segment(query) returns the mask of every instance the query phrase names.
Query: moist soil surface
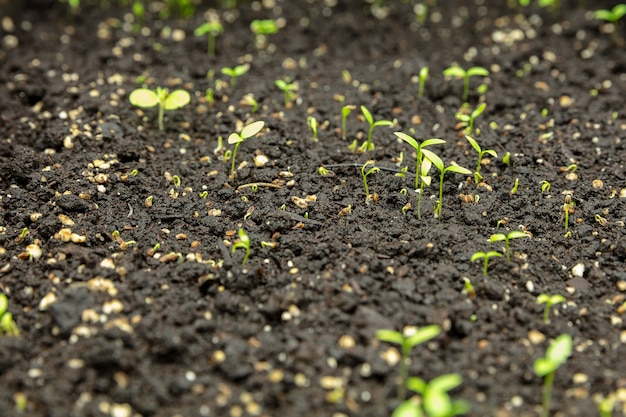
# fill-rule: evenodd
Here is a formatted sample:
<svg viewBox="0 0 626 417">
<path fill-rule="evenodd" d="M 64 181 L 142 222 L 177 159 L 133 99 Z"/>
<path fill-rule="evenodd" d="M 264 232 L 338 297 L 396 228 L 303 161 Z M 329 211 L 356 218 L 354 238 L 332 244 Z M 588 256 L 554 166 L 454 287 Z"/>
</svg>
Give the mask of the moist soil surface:
<svg viewBox="0 0 626 417">
<path fill-rule="evenodd" d="M 469 416 L 538 416 L 543 383 L 532 366 L 558 334 L 572 335 L 573 355 L 555 373 L 552 415 L 594 416 L 601 398 L 615 398 L 614 415 L 624 415 L 626 392 L 626 333 L 623 328 L 626 281 L 626 148 L 626 59 L 623 21 L 612 31 L 576 2 L 563 2 L 561 10 L 507 7 L 506 1 L 437 2 L 420 23 L 410 2 L 391 1 L 380 9 L 359 1 L 247 2 L 232 10 L 213 5 L 224 26 L 213 58 L 207 55 L 207 39 L 192 33 L 205 19 L 206 6 L 190 18 L 160 18 L 152 8 L 139 26 L 126 7 L 85 5 L 73 16 L 58 2 L 32 2 L 2 21 L 0 60 L 0 290 L 6 295 L 20 336 L 0 336 L 0 408 L 2 416 L 388 416 L 397 405 L 398 348 L 375 337 L 376 330 L 440 325 L 442 334 L 412 350 L 409 374 L 426 379 L 457 372 L 464 380 L 450 397 L 470 402 Z M 487 103 L 471 134 L 483 148 L 497 152 L 481 159 L 482 181 L 450 171 L 445 175 L 441 216 L 433 215 L 439 196 L 439 171 L 431 167 L 432 185 L 423 189 L 420 219 L 415 188 L 415 150 L 392 134 L 401 130 L 420 140 L 435 137 L 447 142 L 429 147 L 444 161 L 476 170 L 478 159 L 455 115 L 462 109 L 463 80 L 445 78 L 441 71 L 454 64 L 485 67 L 491 74 L 471 78 L 467 110 Z M 165 111 L 164 131 L 158 131 L 157 108 L 139 109 L 128 103 L 131 90 L 142 86 L 189 90 L 192 102 L 183 108 Z M 522 230 L 528 236 L 510 240 L 511 258 L 493 256 L 484 275 L 483 260 L 469 261 L 476 251 L 505 253 L 504 242 L 489 243 L 491 234 Z M 226 139 L 252 121 L 265 121 L 264 130 L 238 147 L 235 177 L 230 177 L 232 147 Z M 355 138 L 359 147 L 369 132 L 362 105 L 377 119 L 394 123 L 373 129 L 374 151 L 360 152 L 348 149 Z M 257 41 L 249 28 L 252 19 L 276 19 L 281 31 Z M 538 294 L 563 294 L 565 301 L 552 307 L 548 324 Z M 381 170 L 367 176 L 371 199 L 366 199 L 360 167 L 370 159 Z M 250 257 L 243 265 L 245 249 L 232 249 L 241 228 L 250 236 Z M 246 64 L 250 70 L 233 84 L 220 68 Z M 274 80 L 287 79 L 297 86 L 287 105 Z M 427 65 L 431 73 L 419 98 L 418 72 Z M 346 140 L 342 139 L 341 108 L 355 105 L 346 122 Z M 309 115 L 318 121 L 318 139 L 307 125 Z M 25 410 L 19 414 L 15 404 L 26 398 Z M 614 2 L 594 2 L 594 7 L 612 7 Z M 247 94 L 259 103 L 254 112 Z M 564 204 L 572 201 L 566 221 Z"/>
</svg>

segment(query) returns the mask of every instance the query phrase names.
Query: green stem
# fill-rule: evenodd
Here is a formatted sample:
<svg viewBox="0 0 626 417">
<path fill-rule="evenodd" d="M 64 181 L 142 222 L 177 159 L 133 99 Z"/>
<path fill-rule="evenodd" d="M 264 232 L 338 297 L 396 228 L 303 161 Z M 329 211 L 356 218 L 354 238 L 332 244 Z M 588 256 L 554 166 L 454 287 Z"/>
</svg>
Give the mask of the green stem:
<svg viewBox="0 0 626 417">
<path fill-rule="evenodd" d="M 483 273 L 486 277 L 488 274 L 488 269 L 489 257 L 485 256 L 484 261 L 484 268 Z"/>
<path fill-rule="evenodd" d="M 541 417 L 548 417 L 550 412 L 550 405 L 551 401 L 552 391 L 554 377 L 555 371 L 549 373 L 545 376 L 543 394 L 542 406 L 542 410 Z"/>
<path fill-rule="evenodd" d="M 509 240 L 507 239 L 505 239 L 505 250 L 507 255 L 507 259 L 510 263 L 511 257 L 509 244 Z"/>
<path fill-rule="evenodd" d="M 211 58 L 212 57 L 215 55 L 215 36 L 211 35 L 209 35 L 208 38 L 208 54 Z"/>
<path fill-rule="evenodd" d="M 237 150 L 241 142 L 238 142 L 236 143 L 231 156 L 232 159 L 231 164 L 231 177 L 234 178 L 235 174 L 235 159 Z"/>
<path fill-rule="evenodd" d="M 445 169 L 441 171 L 440 178 L 440 184 L 439 199 L 438 204 L 436 210 L 438 221 L 441 221 L 442 204 L 443 194 L 443 184 L 445 173 Z"/>
<path fill-rule="evenodd" d="M 465 76 L 464 79 L 463 102 L 468 102 L 469 88 L 469 76 Z"/>
<path fill-rule="evenodd" d="M 163 120 L 164 116 L 164 107 L 165 107 L 164 103 L 159 104 L 158 120 L 159 130 L 162 131 L 164 130 Z"/>
<path fill-rule="evenodd" d="M 551 305 L 548 303 L 546 303 L 546 306 L 544 310 L 543 320 L 544 324 L 548 324 L 550 320 L 549 321 L 549 316 Z"/>
</svg>

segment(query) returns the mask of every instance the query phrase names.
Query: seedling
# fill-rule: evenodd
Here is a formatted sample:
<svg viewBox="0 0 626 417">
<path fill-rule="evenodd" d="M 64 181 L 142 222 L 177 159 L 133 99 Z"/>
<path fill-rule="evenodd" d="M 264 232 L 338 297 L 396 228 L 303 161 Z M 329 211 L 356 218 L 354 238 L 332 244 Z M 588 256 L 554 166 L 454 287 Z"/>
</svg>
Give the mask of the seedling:
<svg viewBox="0 0 626 417">
<path fill-rule="evenodd" d="M 408 400 L 407 403 L 411 403 L 417 411 L 417 415 L 428 415 L 430 417 L 451 417 L 467 413 L 471 409 L 468 402 L 460 400 L 456 401 L 452 401 L 448 393 L 462 383 L 462 377 L 458 374 L 444 374 L 433 379 L 428 383 L 422 379 L 417 377 L 408 378 L 407 383 L 407 388 L 420 394 L 422 398 L 421 404 L 415 404 Z M 398 416 L 407 416 L 416 415 L 406 413 Z M 393 417 L 397 416 L 394 411 Z"/>
<path fill-rule="evenodd" d="M 422 99 L 424 92 L 424 88 L 426 80 L 428 77 L 429 72 L 429 68 L 427 67 L 422 67 L 419 73 L 419 78 L 418 97 Z"/>
<path fill-rule="evenodd" d="M 465 137 L 471 145 L 474 150 L 478 152 L 478 160 L 475 172 L 474 173 L 474 178 L 477 185 L 481 181 L 483 177 L 480 173 L 481 165 L 483 159 L 486 154 L 493 156 L 495 158 L 497 158 L 497 154 L 495 150 L 487 149 L 483 150 L 480 146 L 475 139 L 467 135 Z"/>
<path fill-rule="evenodd" d="M 375 147 L 372 141 L 373 128 L 380 126 L 393 126 L 394 122 L 387 120 L 381 120 L 374 122 L 373 118 L 369 110 L 365 106 L 361 106 L 360 108 L 364 118 L 368 122 L 369 126 L 368 135 L 367 140 L 362 145 L 359 149 L 363 152 L 368 151 L 372 151 Z"/>
<path fill-rule="evenodd" d="M 542 180 L 540 184 L 542 193 L 545 193 L 550 191 L 551 185 L 547 180 Z"/>
<path fill-rule="evenodd" d="M 341 124 L 342 136 L 342 140 L 346 140 L 346 130 L 347 132 L 346 125 L 347 117 L 348 117 L 352 110 L 356 108 L 356 106 L 352 105 L 346 105 L 342 107 L 341 116 Z"/>
<path fill-rule="evenodd" d="M 266 43 L 266 39 L 267 35 L 276 34 L 279 30 L 278 24 L 274 20 L 270 19 L 265 19 L 263 20 L 253 20 L 250 25 L 250 29 L 254 34 L 256 38 L 256 46 L 259 50 L 264 47 Z"/>
<path fill-rule="evenodd" d="M 241 101 L 242 104 L 244 104 L 248 105 L 252 107 L 251 112 L 251 113 L 255 114 L 258 110 L 259 105 L 253 94 L 245 94 Z"/>
<path fill-rule="evenodd" d="M 6 295 L 0 292 L 0 335 L 5 334 L 9 336 L 19 336 L 19 331 L 11 313 L 8 310 L 8 299 Z"/>
<path fill-rule="evenodd" d="M 488 265 L 490 258 L 495 257 L 501 257 L 502 253 L 494 251 L 483 252 L 479 251 L 474 253 L 471 258 L 471 262 L 475 262 L 475 261 L 480 259 L 484 259 L 483 273 L 486 277 L 488 274 Z"/>
<path fill-rule="evenodd" d="M 563 210 L 565 214 L 565 228 L 567 231 L 569 224 L 569 215 L 574 213 L 575 209 L 575 202 L 572 200 L 570 195 L 566 195 L 565 198 L 565 202 L 563 206 Z"/>
<path fill-rule="evenodd" d="M 512 239 L 527 237 L 529 237 L 525 232 L 514 230 L 505 235 L 501 233 L 491 235 L 489 240 L 491 243 L 500 241 L 504 240 L 505 244 L 505 252 L 507 256 L 507 260 L 510 261 L 511 255 L 510 247 L 509 242 Z"/>
<path fill-rule="evenodd" d="M 453 172 L 466 175 L 471 175 L 472 173 L 469 169 L 456 165 L 452 165 L 445 167 L 443 162 L 440 157 L 435 154 L 431 151 L 427 149 L 422 149 L 421 151 L 424 156 L 434 164 L 436 168 L 440 171 L 440 178 L 439 199 L 437 203 L 437 207 L 435 209 L 435 213 L 438 219 L 441 220 L 443 200 L 443 185 L 444 177 L 447 172 Z"/>
<path fill-rule="evenodd" d="M 519 178 L 516 178 L 513 186 L 510 192 L 511 196 L 512 195 L 516 194 L 518 189 L 519 183 Z"/>
<path fill-rule="evenodd" d="M 468 101 L 470 81 L 470 77 L 475 76 L 481 76 L 485 77 L 489 75 L 489 71 L 482 67 L 472 67 L 466 70 L 460 67 L 455 65 L 448 68 L 443 71 L 443 75 L 458 78 L 462 78 L 464 81 L 463 97 L 462 95 L 463 103 Z"/>
<path fill-rule="evenodd" d="M 224 31 L 223 25 L 220 22 L 215 21 L 211 22 L 206 22 L 197 27 L 194 32 L 195 36 L 200 36 L 207 35 L 208 39 L 207 48 L 207 53 L 209 57 L 213 57 L 215 54 L 215 45 L 216 37 Z"/>
<path fill-rule="evenodd" d="M 510 152 L 507 151 L 503 157 L 502 158 L 502 164 L 503 162 L 506 166 L 510 166 L 510 156 L 511 156 Z"/>
<path fill-rule="evenodd" d="M 406 384 L 408 376 L 409 367 L 411 362 L 410 355 L 413 348 L 418 345 L 427 342 L 440 334 L 441 330 L 438 325 L 428 325 L 417 330 L 410 328 L 410 333 L 406 328 L 404 333 L 393 330 L 387 330 L 385 329 L 376 331 L 376 338 L 384 342 L 398 344 L 401 348 L 400 376 L 398 384 L 398 400 L 403 401 L 406 395 Z"/>
<path fill-rule="evenodd" d="M 443 139 L 433 138 L 424 140 L 421 144 L 414 138 L 402 132 L 394 132 L 395 135 L 407 143 L 415 149 L 416 153 L 415 185 L 415 189 L 419 190 L 418 201 L 418 218 L 421 218 L 421 199 L 424 188 L 424 184 L 430 185 L 431 178 L 428 174 L 431 164 L 429 160 L 425 166 L 423 157 L 422 148 L 433 145 L 446 143 Z"/>
<path fill-rule="evenodd" d="M 129 96 L 129 100 L 132 105 L 143 108 L 151 108 L 158 105 L 159 106 L 158 121 L 159 130 L 164 131 L 163 122 L 164 110 L 174 110 L 186 106 L 191 100 L 190 94 L 186 91 L 181 89 L 172 91 L 171 93 L 165 88 L 157 87 L 155 91 L 145 88 L 134 89 Z"/>
<path fill-rule="evenodd" d="M 476 296 L 476 292 L 474 287 L 470 279 L 466 277 L 463 277 L 464 285 L 463 293 L 467 295 L 467 296 L 471 298 L 475 298 Z"/>
<path fill-rule="evenodd" d="M 291 83 L 289 79 L 283 80 L 276 80 L 275 85 L 283 92 L 284 96 L 284 103 L 285 107 L 288 107 L 295 97 L 295 93 L 293 92 L 297 90 L 297 83 Z"/>
<path fill-rule="evenodd" d="M 626 4 L 619 4 L 615 6 L 610 10 L 600 9 L 595 11 L 593 16 L 597 19 L 603 20 L 607 22 L 615 24 L 626 14 Z"/>
<path fill-rule="evenodd" d="M 310 128 L 312 132 L 313 138 L 316 142 L 318 139 L 318 124 L 317 120 L 314 116 L 311 116 L 307 117 L 307 124 L 309 128 Z"/>
<path fill-rule="evenodd" d="M 544 383 L 542 403 L 542 410 L 541 417 L 548 417 L 549 415 L 553 384 L 555 372 L 567 359 L 570 355 L 572 350 L 572 340 L 570 334 L 562 334 L 553 341 L 548 348 L 545 357 L 539 358 L 534 362 L 534 371 L 537 376 L 544 377 Z"/>
<path fill-rule="evenodd" d="M 231 68 L 227 67 L 221 68 L 221 73 L 231 78 L 230 86 L 233 90 L 235 88 L 237 79 L 241 76 L 248 72 L 250 65 L 248 64 L 244 64 Z"/>
<path fill-rule="evenodd" d="M 228 139 L 228 143 L 235 145 L 232 152 L 231 159 L 231 172 L 230 177 L 234 179 L 235 171 L 235 166 L 236 154 L 239 147 L 244 141 L 256 135 L 264 128 L 265 122 L 263 121 L 257 121 L 248 125 L 243 128 L 240 134 L 234 133 L 231 134 Z"/>
<path fill-rule="evenodd" d="M 245 265 L 247 261 L 250 254 L 250 239 L 248 235 L 244 229 L 240 228 L 238 231 L 238 240 L 234 242 L 231 252 L 234 253 L 238 249 L 244 249 L 245 253 L 242 261 L 242 265 Z"/>
<path fill-rule="evenodd" d="M 469 135 L 473 133 L 474 129 L 474 124 L 475 118 L 481 115 L 484 111 L 486 107 L 486 103 L 483 102 L 473 111 L 468 115 L 460 112 L 456 114 L 456 118 L 461 121 L 465 128 L 465 133 Z"/>
<path fill-rule="evenodd" d="M 367 181 L 367 177 L 371 174 L 380 172 L 379 168 L 374 166 L 368 170 L 366 171 L 365 171 L 367 166 L 375 164 L 375 160 L 369 160 L 365 162 L 361 168 L 361 172 L 363 180 L 365 191 L 366 197 L 366 201 L 367 203 L 371 199 L 371 195 L 369 193 L 369 189 Z"/>
<path fill-rule="evenodd" d="M 559 294 L 551 295 L 545 294 L 541 294 L 537 296 L 536 301 L 538 305 L 545 304 L 544 312 L 543 317 L 543 322 L 547 325 L 550 321 L 549 316 L 552 306 L 561 303 L 565 301 L 565 297 Z"/>
</svg>

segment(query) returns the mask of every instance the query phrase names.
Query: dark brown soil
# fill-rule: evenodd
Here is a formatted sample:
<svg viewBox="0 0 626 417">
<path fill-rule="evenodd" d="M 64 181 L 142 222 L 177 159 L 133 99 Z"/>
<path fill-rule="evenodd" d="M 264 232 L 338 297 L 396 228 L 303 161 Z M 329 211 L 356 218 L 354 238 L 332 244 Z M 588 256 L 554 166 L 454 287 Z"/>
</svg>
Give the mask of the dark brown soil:
<svg viewBox="0 0 626 417">
<path fill-rule="evenodd" d="M 63 3 L 38 1 L 3 22 L 0 61 L 0 284 L 20 332 L 19 337 L 0 337 L 1 416 L 389 416 L 396 405 L 396 347 L 375 340 L 375 330 L 439 324 L 443 334 L 413 351 L 410 373 L 428 379 L 447 373 L 460 373 L 464 382 L 451 396 L 471 403 L 470 416 L 538 416 L 543 380 L 533 374 L 533 364 L 556 336 L 567 332 L 574 340 L 573 356 L 556 373 L 552 415 L 594 417 L 601 397 L 618 397 L 614 415 L 624 415 L 626 404 L 626 332 L 623 325 L 626 284 L 626 106 L 625 22 L 611 36 L 582 4 L 564 1 L 560 14 L 536 7 L 510 9 L 504 1 L 438 1 L 424 24 L 417 23 L 411 2 L 388 1 L 388 15 L 375 17 L 362 1 L 279 1 L 217 11 L 225 26 L 214 59 L 206 55 L 206 39 L 194 36 L 205 8 L 189 19 L 146 17 L 144 30 L 134 32 L 128 8 L 85 6 L 70 19 Z M 437 180 L 425 192 L 420 220 L 413 186 L 414 152 L 391 133 L 400 130 L 418 138 L 442 137 L 447 144 L 430 148 L 444 160 L 474 169 L 478 157 L 456 126 L 463 82 L 443 78 L 442 71 L 453 63 L 490 69 L 490 77 L 471 79 L 470 107 L 486 101 L 486 112 L 476 120 L 479 144 L 499 154 L 483 161 L 484 184 L 477 187 L 469 176 L 446 174 L 441 221 L 432 216 L 438 195 Z M 142 75 L 149 87 L 184 88 L 193 95 L 189 106 L 165 113 L 165 132 L 157 130 L 156 109 L 137 110 L 127 100 Z M 229 178 L 230 163 L 215 148 L 222 139 L 254 120 L 265 120 L 266 130 L 238 148 L 236 178 Z M 490 234 L 522 229 L 533 237 L 512 240 L 513 259 L 493 258 L 484 277 L 481 262 L 469 262 L 474 251 L 503 251 L 501 243 L 489 243 Z M 376 119 L 394 119 L 395 126 L 374 129 L 375 150 L 364 154 L 347 149 L 354 138 L 368 134 L 357 106 L 368 107 Z M 258 50 L 248 24 L 256 18 L 275 18 L 285 25 Z M 554 307 L 547 325 L 535 297 L 541 293 L 565 295 L 567 301 Z M 368 178 L 377 201 L 366 201 L 359 167 L 369 159 L 382 169 Z M 288 77 L 298 84 L 295 103 L 287 107 L 273 81 Z M 252 244 L 250 260 L 242 267 L 243 250 L 230 251 L 240 228 L 247 230 Z M 219 70 L 246 62 L 251 68 L 232 88 Z M 343 104 L 357 105 L 348 120 L 348 141 L 341 140 L 340 115 Z M 423 98 L 418 98 L 417 72 L 426 65 L 431 69 Z M 568 193 L 576 205 L 565 237 L 563 204 Z M 317 142 L 307 126 L 307 115 L 316 117 L 321 126 Z M 252 93 L 260 105 L 256 114 L 240 100 Z M 26 411 L 18 415 L 14 404 L 21 395 L 27 399 Z M 27 245 L 40 247 L 41 257 L 29 260 Z M 474 283 L 475 298 L 464 292 L 464 277 Z M 214 106 L 204 98 L 207 87 L 216 89 Z M 264 167 L 253 164 L 259 154 L 269 158 Z M 406 165 L 410 170 L 404 178 L 394 174 Z M 326 177 L 317 172 L 323 164 L 332 172 Z M 482 96 L 476 92 L 483 80 L 488 88 Z M 592 7 L 609 7 L 615 3 L 597 1 Z M 551 189 L 542 193 L 542 180 L 550 181 Z M 510 151 L 510 166 L 501 161 Z"/>
</svg>

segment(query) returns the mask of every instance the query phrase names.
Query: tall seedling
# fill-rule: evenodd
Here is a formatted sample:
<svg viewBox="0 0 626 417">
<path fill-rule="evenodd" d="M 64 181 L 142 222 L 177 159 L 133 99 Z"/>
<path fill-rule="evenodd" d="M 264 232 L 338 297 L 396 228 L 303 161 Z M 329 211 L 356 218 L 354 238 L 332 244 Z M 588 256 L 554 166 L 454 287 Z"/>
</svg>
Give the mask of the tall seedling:
<svg viewBox="0 0 626 417">
<path fill-rule="evenodd" d="M 369 125 L 368 135 L 367 139 L 359 149 L 363 152 L 368 151 L 374 150 L 375 147 L 372 141 L 373 128 L 380 126 L 393 126 L 393 122 L 388 120 L 384 120 L 374 121 L 372 116 L 369 110 L 364 106 L 360 107 L 363 116 Z"/>
<path fill-rule="evenodd" d="M 231 168 L 231 172 L 230 177 L 234 179 L 235 171 L 235 163 L 236 153 L 240 145 L 246 140 L 256 135 L 264 128 L 265 122 L 263 121 L 257 121 L 248 125 L 243 128 L 240 134 L 234 133 L 231 134 L 228 139 L 228 144 L 235 144 L 232 154 Z"/>
<path fill-rule="evenodd" d="M 129 96 L 129 100 L 132 105 L 143 108 L 150 108 L 158 105 L 159 107 L 158 120 L 159 130 L 164 131 L 163 122 L 164 110 L 173 110 L 183 107 L 189 103 L 191 99 L 189 93 L 184 90 L 175 90 L 170 93 L 167 88 L 157 87 L 155 91 L 145 88 L 141 88 L 133 90 Z"/>
<path fill-rule="evenodd" d="M 475 76 L 482 76 L 484 77 L 489 75 L 489 71 L 482 67 L 472 67 L 466 70 L 458 66 L 451 66 L 443 71 L 443 75 L 458 78 L 462 78 L 464 81 L 464 85 L 463 94 L 462 98 L 464 103 L 468 101 L 470 81 L 470 77 Z"/>
</svg>

